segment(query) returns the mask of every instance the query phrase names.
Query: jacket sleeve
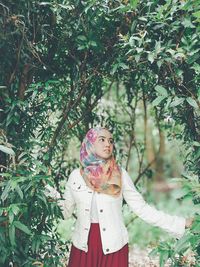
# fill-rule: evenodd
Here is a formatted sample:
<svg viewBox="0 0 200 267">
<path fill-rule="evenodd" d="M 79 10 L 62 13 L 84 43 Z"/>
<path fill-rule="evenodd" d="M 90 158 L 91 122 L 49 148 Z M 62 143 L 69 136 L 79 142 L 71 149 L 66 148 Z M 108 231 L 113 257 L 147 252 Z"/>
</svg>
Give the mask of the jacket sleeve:
<svg viewBox="0 0 200 267">
<path fill-rule="evenodd" d="M 56 199 L 58 202 L 58 204 L 61 208 L 64 219 L 68 219 L 72 214 L 73 211 L 75 207 L 75 202 L 73 196 L 71 192 L 71 188 L 70 185 L 72 178 L 72 174 L 70 174 L 69 178 L 65 185 L 65 189 L 64 194 L 62 199 L 58 191 L 54 188 L 48 185 L 46 187 L 46 195 Z"/>
<path fill-rule="evenodd" d="M 182 217 L 170 215 L 165 213 L 162 211 L 156 209 L 145 202 L 142 196 L 137 190 L 132 181 L 129 175 L 124 168 L 123 170 L 122 168 L 122 190 L 123 196 L 125 200 L 135 214 L 148 223 L 153 224 L 151 225 L 157 226 L 168 232 L 169 234 L 178 239 L 182 237 L 185 231 L 185 227 L 186 219 Z"/>
<path fill-rule="evenodd" d="M 70 182 L 70 177 L 69 179 L 66 183 L 65 189 L 64 193 L 63 198 L 62 200 L 59 200 L 59 204 L 62 208 L 62 212 L 63 212 L 64 219 L 68 219 L 72 214 L 74 210 L 75 206 L 75 202 L 71 191 Z"/>
</svg>

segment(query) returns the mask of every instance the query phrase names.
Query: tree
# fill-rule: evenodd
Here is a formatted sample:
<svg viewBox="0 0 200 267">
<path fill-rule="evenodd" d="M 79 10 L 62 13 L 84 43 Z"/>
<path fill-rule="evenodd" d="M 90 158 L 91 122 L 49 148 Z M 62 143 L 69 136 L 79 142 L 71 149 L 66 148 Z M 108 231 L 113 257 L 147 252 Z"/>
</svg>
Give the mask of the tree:
<svg viewBox="0 0 200 267">
<path fill-rule="evenodd" d="M 50 2 L 23 0 L 16 2 L 9 0 L 0 3 L 1 18 L 0 75 L 0 97 L 1 145 L 0 149 L 1 171 L 1 211 L 0 215 L 1 229 L 1 244 L 0 253 L 3 265 L 11 261 L 17 266 L 31 266 L 35 260 L 51 266 L 59 266 L 59 257 L 56 242 L 59 242 L 56 234 L 51 235 L 55 219 L 62 216 L 55 202 L 44 195 L 44 184 L 56 184 L 58 190 L 62 193 L 61 182 L 74 166 L 78 164 L 75 159 L 62 162 L 68 150 L 69 139 L 76 138 L 81 141 L 86 130 L 92 125 L 103 122 L 110 126 L 116 125 L 114 133 L 119 140 L 124 127 L 130 135 L 130 152 L 134 143 L 135 115 L 136 106 L 139 101 L 154 106 L 154 115 L 162 132 L 165 117 L 172 118 L 175 126 L 182 125 L 182 132 L 177 133 L 172 126 L 172 135 L 183 140 L 188 149 L 184 164 L 189 176 L 199 175 L 200 142 L 199 127 L 199 75 L 200 71 L 199 44 L 199 24 L 200 20 L 199 1 L 137 1 L 48 1 Z M 119 96 L 122 87 L 126 90 L 125 106 L 129 108 L 131 122 L 117 123 L 116 114 L 105 121 L 104 116 L 97 116 L 93 111 L 104 94 L 116 90 Z M 147 171 L 141 166 L 138 179 Z M 194 202 L 199 204 L 199 194 L 194 194 Z M 199 245 L 198 241 L 194 241 L 194 249 Z M 23 236 L 21 242 L 18 235 Z M 62 248 L 59 253 L 63 253 Z"/>
</svg>

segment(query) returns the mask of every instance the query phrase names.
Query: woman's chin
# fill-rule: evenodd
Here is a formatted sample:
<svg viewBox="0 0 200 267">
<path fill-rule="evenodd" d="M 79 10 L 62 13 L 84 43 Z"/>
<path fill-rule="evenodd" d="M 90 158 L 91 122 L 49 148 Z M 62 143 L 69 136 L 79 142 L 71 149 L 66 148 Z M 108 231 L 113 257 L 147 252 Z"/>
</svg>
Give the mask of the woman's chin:
<svg viewBox="0 0 200 267">
<path fill-rule="evenodd" d="M 108 153 L 110 154 L 106 153 L 101 153 L 103 154 L 96 154 L 96 156 L 104 160 L 107 160 L 111 158 L 112 156 L 112 154 Z"/>
<path fill-rule="evenodd" d="M 110 159 L 112 155 L 108 154 L 110 155 L 104 155 L 102 158 L 106 160 Z"/>
</svg>

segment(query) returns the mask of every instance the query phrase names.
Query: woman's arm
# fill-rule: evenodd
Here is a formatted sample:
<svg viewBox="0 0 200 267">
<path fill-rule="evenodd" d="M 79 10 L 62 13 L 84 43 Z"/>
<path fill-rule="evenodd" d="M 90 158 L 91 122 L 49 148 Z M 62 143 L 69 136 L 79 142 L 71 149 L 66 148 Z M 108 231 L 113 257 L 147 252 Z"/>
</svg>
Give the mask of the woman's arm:
<svg viewBox="0 0 200 267">
<path fill-rule="evenodd" d="M 182 217 L 170 215 L 151 206 L 145 202 L 142 196 L 137 190 L 134 185 L 128 173 L 123 169 L 122 172 L 122 182 L 123 196 L 127 203 L 135 214 L 148 223 L 153 224 L 151 225 L 157 226 L 168 232 L 168 233 L 177 238 L 181 238 L 183 235 L 185 231 L 186 221 L 186 219 Z"/>
<path fill-rule="evenodd" d="M 71 191 L 70 182 L 71 177 L 68 178 L 70 179 L 66 182 L 65 191 L 63 196 L 63 200 L 59 200 L 59 204 L 63 207 L 63 213 L 64 219 L 65 219 L 69 218 L 72 214 L 73 211 L 75 207 L 75 202 Z"/>
</svg>

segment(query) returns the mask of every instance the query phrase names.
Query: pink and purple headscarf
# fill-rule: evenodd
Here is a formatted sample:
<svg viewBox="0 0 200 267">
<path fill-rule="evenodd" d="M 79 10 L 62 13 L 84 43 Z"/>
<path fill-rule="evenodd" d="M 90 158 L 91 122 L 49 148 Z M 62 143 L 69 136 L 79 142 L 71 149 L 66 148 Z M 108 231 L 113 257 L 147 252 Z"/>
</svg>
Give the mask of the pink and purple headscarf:
<svg viewBox="0 0 200 267">
<path fill-rule="evenodd" d="M 95 154 L 94 147 L 93 145 L 97 138 L 101 130 L 106 128 L 97 127 L 95 128 L 91 128 L 87 133 L 82 143 L 80 153 L 80 159 L 82 167 L 81 173 L 87 185 L 95 191 L 115 196 L 119 196 L 121 189 L 121 172 L 120 168 L 117 164 L 113 155 L 107 160 L 102 159 Z"/>
</svg>

